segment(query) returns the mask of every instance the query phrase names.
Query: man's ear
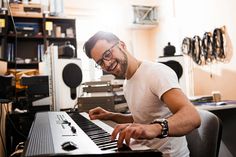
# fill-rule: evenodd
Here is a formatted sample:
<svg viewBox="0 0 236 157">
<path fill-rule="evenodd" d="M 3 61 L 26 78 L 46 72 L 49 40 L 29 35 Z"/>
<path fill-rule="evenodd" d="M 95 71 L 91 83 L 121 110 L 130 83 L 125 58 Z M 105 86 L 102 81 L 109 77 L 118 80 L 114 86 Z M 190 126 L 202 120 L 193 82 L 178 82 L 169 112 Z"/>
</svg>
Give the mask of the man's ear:
<svg viewBox="0 0 236 157">
<path fill-rule="evenodd" d="M 126 44 L 122 41 L 120 41 L 120 45 L 122 49 L 126 50 L 127 49 Z"/>
</svg>

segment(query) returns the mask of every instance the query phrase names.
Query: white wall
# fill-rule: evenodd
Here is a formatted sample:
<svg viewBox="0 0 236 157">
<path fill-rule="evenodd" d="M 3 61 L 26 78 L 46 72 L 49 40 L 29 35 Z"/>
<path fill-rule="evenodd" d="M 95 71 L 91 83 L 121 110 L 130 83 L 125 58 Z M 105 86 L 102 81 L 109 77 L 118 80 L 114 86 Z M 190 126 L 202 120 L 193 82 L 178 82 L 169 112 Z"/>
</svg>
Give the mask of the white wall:
<svg viewBox="0 0 236 157">
<path fill-rule="evenodd" d="M 96 70 L 94 67 L 94 62 L 87 58 L 82 50 L 84 42 L 93 34 L 100 30 L 109 31 L 115 33 L 121 40 L 125 41 L 127 45 L 129 50 L 138 58 L 150 60 L 150 58 L 156 58 L 151 55 L 155 55 L 154 49 L 150 48 L 153 44 L 152 45 L 151 39 L 147 32 L 151 32 L 146 29 L 134 29 L 130 26 L 132 21 L 131 12 L 131 5 L 143 5 L 141 4 L 150 5 L 157 5 L 157 1 L 153 0 L 98 0 L 65 0 L 65 13 L 70 16 L 75 16 L 77 19 L 78 28 L 77 26 L 78 50 L 78 56 L 82 58 L 82 64 L 84 75 L 87 81 L 92 80 L 96 80 L 102 75 L 101 70 Z M 155 34 L 150 34 L 151 36 L 155 36 Z"/>
<path fill-rule="evenodd" d="M 82 60 L 83 64 L 87 64 L 82 67 L 88 67 L 85 72 L 88 79 L 95 79 L 102 74 L 93 68 L 93 61 L 89 62 L 82 51 L 83 42 L 98 30 L 112 31 L 128 44 L 129 48 L 137 58 L 155 61 L 157 57 L 163 55 L 163 49 L 170 41 L 176 48 L 176 54 L 181 54 L 181 44 L 184 37 L 192 37 L 195 35 L 203 36 L 204 32 L 213 30 L 218 27 L 226 26 L 232 44 L 232 48 L 236 47 L 236 27 L 236 12 L 234 8 L 236 5 L 236 0 L 98 0 L 65 0 L 65 12 L 77 17 L 78 26 L 77 31 L 79 53 L 78 56 L 84 57 Z M 198 66 L 193 64 L 194 80 L 193 85 L 195 95 L 209 95 L 213 91 L 220 91 L 223 99 L 236 99 L 236 95 L 234 91 L 236 87 L 233 82 L 236 80 L 236 75 L 235 62 L 236 58 L 234 54 L 228 63 L 221 63 L 205 66 Z M 132 29 L 128 26 L 130 13 L 128 11 L 131 4 L 154 5 L 159 5 L 159 23 L 157 27 L 152 29 Z M 233 53 L 236 51 L 233 48 Z"/>
<path fill-rule="evenodd" d="M 195 35 L 203 36 L 203 33 L 207 31 L 213 32 L 214 29 L 219 27 L 226 26 L 227 31 L 232 43 L 232 48 L 236 48 L 236 26 L 236 12 L 234 6 L 236 6 L 236 0 L 199 0 L 195 1 L 191 0 L 175 0 L 176 12 L 176 16 L 178 20 L 180 27 L 181 31 L 181 37 L 188 36 L 192 37 Z M 196 95 L 207 94 L 211 94 L 212 91 L 220 91 L 223 99 L 236 99 L 236 95 L 233 89 L 236 89 L 236 85 L 232 83 L 236 80 L 236 61 L 235 63 L 236 58 L 234 54 L 231 59 L 228 63 L 222 63 L 214 64 L 206 66 L 195 66 L 194 71 L 194 86 Z M 232 53 L 235 53 L 235 49 L 233 49 Z"/>
<path fill-rule="evenodd" d="M 159 8 L 160 17 L 159 26 L 153 32 L 153 34 L 157 34 L 153 40 L 154 48 L 157 56 L 163 56 L 163 49 L 169 40 L 176 48 L 176 54 L 181 53 L 181 44 L 184 37 L 192 37 L 195 35 L 199 35 L 201 38 L 205 32 L 213 32 L 214 29 L 219 27 L 226 26 L 227 33 L 231 41 L 226 44 L 232 44 L 231 51 L 226 51 L 231 53 L 229 60 L 225 63 L 217 63 L 210 65 L 203 66 L 199 66 L 192 62 L 193 67 L 192 70 L 194 79 L 193 86 L 195 95 L 210 95 L 214 91 L 220 91 L 222 95 L 222 99 L 236 99 L 236 95 L 234 91 L 236 85 L 232 84 L 236 79 L 236 68 L 235 70 L 236 62 L 235 63 L 236 58 L 234 54 L 236 45 L 236 27 L 236 12 L 234 8 L 236 5 L 236 0 L 159 0 L 158 2 L 160 9 Z"/>
</svg>

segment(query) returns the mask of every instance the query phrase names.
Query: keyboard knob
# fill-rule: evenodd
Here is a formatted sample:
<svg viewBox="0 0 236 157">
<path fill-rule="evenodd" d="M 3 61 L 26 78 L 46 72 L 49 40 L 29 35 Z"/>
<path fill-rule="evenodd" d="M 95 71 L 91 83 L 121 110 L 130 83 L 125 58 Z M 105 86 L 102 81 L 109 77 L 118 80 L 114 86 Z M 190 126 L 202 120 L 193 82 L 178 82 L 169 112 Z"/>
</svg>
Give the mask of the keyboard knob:
<svg viewBox="0 0 236 157">
<path fill-rule="evenodd" d="M 68 124 L 70 127 L 71 124 L 72 123 L 66 120 L 63 120 L 63 124 Z"/>
<path fill-rule="evenodd" d="M 75 133 L 76 133 L 76 130 L 74 126 L 72 126 L 71 129 L 72 132 Z"/>
</svg>

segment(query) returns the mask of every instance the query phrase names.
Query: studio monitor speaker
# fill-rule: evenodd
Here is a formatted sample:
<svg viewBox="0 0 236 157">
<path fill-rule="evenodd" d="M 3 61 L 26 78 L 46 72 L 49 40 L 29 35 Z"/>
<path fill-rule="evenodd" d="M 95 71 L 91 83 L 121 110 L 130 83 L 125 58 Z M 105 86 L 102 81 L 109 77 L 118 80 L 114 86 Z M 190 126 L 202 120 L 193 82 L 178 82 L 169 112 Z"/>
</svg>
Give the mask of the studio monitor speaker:
<svg viewBox="0 0 236 157">
<path fill-rule="evenodd" d="M 54 82 L 55 88 L 54 92 L 55 96 L 55 110 L 63 110 L 67 109 L 74 108 L 74 105 L 76 105 L 78 96 L 80 95 L 80 85 L 82 81 L 82 79 L 81 60 L 77 58 L 72 58 L 74 59 L 60 59 L 56 60 L 54 72 L 54 78 L 55 76 Z"/>
</svg>

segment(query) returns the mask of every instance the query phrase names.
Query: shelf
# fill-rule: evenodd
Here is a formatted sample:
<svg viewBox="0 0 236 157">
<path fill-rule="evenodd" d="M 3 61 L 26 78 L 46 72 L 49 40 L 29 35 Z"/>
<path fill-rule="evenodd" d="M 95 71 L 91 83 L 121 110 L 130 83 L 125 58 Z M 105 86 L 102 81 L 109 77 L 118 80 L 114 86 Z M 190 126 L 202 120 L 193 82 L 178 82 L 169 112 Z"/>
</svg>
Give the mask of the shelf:
<svg viewBox="0 0 236 157">
<path fill-rule="evenodd" d="M 20 63 L 8 62 L 8 68 L 11 69 L 16 69 L 14 68 L 19 69 L 38 69 L 38 63 Z"/>
<path fill-rule="evenodd" d="M 43 14 L 34 13 L 36 14 L 28 13 L 19 13 L 15 14 L 17 13 L 12 13 L 12 15 L 15 19 L 15 17 L 18 18 L 30 18 L 30 19 L 34 18 L 35 20 L 35 18 L 42 19 L 43 18 Z M 10 15 L 11 14 L 7 15 L 10 16 Z"/>
<path fill-rule="evenodd" d="M 159 23 L 151 24 L 145 24 L 131 23 L 133 24 L 129 24 L 129 28 L 132 29 L 138 29 L 136 30 L 141 29 L 141 30 L 144 29 L 150 29 L 157 28 L 158 24 Z"/>
<path fill-rule="evenodd" d="M 29 19 L 35 18 L 42 19 L 44 18 L 43 14 L 38 13 L 32 14 L 34 13 L 19 13 L 15 14 L 17 13 L 12 13 L 12 16 L 18 18 L 31 18 Z M 77 18 L 73 17 L 57 16 L 45 16 L 45 19 L 50 20 L 74 20 Z M 0 14 L 0 15 L 4 16 L 4 14 Z M 7 15 L 10 16 L 10 15 L 11 14 Z"/>
<path fill-rule="evenodd" d="M 57 41 L 66 40 L 76 40 L 76 38 L 64 37 L 65 38 L 61 37 L 48 37 L 45 39 L 50 40 L 59 40 Z"/>
<path fill-rule="evenodd" d="M 45 19 L 48 20 L 64 20 L 62 21 L 69 20 L 73 20 L 73 21 L 77 18 L 71 17 L 64 17 L 50 16 L 46 16 Z"/>
<path fill-rule="evenodd" d="M 2 58 L 0 58 L 0 61 L 4 61 L 7 62 L 7 60 Z"/>
<path fill-rule="evenodd" d="M 6 26 L 0 34 L 0 38 L 2 41 L 1 45 L 3 56 L 7 58 L 11 58 L 11 60 L 16 60 L 17 58 L 26 59 L 30 59 L 34 62 L 28 63 L 10 62 L 8 64 L 8 68 L 25 69 L 37 69 L 38 65 L 37 61 L 42 59 L 42 56 L 49 45 L 53 43 L 58 46 L 65 45 L 65 42 L 69 41 L 75 48 L 75 54 L 77 54 L 76 49 L 77 45 L 76 38 L 76 23 L 75 18 L 61 17 L 57 17 L 45 16 L 42 14 L 30 14 L 25 13 L 21 14 L 13 14 L 14 21 L 16 26 L 15 29 L 11 17 L 8 13 L 1 17 L 4 18 L 6 22 Z M 49 27 L 46 27 L 46 21 L 51 21 Z M 50 35 L 52 36 L 48 36 L 48 30 L 52 31 Z M 17 32 L 14 31 L 16 28 Z"/>
<path fill-rule="evenodd" d="M 17 36 L 17 39 L 27 39 L 25 40 L 29 39 L 31 40 L 34 39 L 36 40 L 40 39 L 44 39 L 44 37 L 42 36 L 22 36 L 16 35 L 18 36 L 14 35 L 8 35 L 8 38 L 16 38 Z"/>
</svg>

